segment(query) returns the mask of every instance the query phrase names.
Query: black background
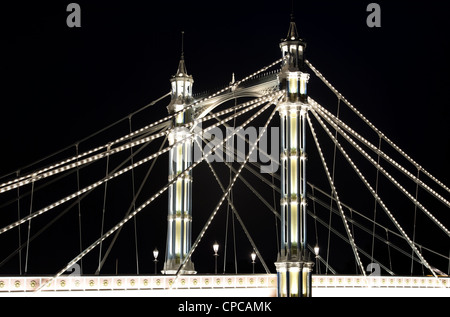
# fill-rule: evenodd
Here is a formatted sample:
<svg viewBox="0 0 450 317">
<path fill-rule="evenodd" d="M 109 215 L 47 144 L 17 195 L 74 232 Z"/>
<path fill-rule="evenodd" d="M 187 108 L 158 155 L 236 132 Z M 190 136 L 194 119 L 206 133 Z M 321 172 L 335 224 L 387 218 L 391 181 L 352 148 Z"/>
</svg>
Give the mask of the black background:
<svg viewBox="0 0 450 317">
<path fill-rule="evenodd" d="M 240 79 L 280 58 L 279 41 L 287 34 L 291 1 L 229 1 L 224 2 L 195 1 L 78 1 L 81 7 L 81 28 L 69 28 L 66 24 L 68 1 L 22 1 L 2 5 L 1 12 L 1 111 L 0 140 L 1 154 L 0 175 L 12 173 L 45 156 L 74 143 L 142 107 L 170 90 L 169 79 L 176 71 L 180 54 L 180 32 L 185 31 L 185 53 L 188 72 L 195 78 L 194 92 L 211 90 L 230 81 L 232 72 Z M 447 11 L 443 1 L 378 1 L 382 11 L 382 28 L 369 28 L 366 24 L 368 1 L 295 1 L 295 14 L 300 35 L 308 44 L 307 57 L 347 99 L 384 133 L 426 169 L 446 184 L 450 184 L 450 149 L 448 85 L 450 43 L 448 37 Z M 33 249 L 38 260 L 30 263 L 30 272 L 53 273 L 75 256 L 78 237 L 60 236 L 48 235 L 49 240 L 74 241 L 55 245 L 57 253 L 64 253 L 63 259 L 53 265 L 37 246 Z M 165 199 L 156 207 L 159 220 L 150 220 L 148 231 L 160 230 L 159 235 L 145 235 L 141 240 L 143 258 L 141 272 L 152 272 L 151 252 L 155 246 L 164 251 L 165 235 Z M 220 224 L 220 233 L 205 237 L 205 252 L 193 259 L 199 272 L 213 271 L 212 242 L 217 239 L 223 244 L 224 225 Z M 123 273 L 134 273 L 133 246 L 122 246 L 129 252 L 122 256 L 117 253 Z M 193 240 L 202 227 L 201 217 L 205 219 L 218 200 L 207 203 L 206 199 L 199 204 L 202 210 L 194 227 Z M 277 253 L 273 247 L 275 236 L 270 228 L 270 246 L 263 242 L 262 247 L 273 272 Z M 162 102 L 152 108 L 144 122 L 153 122 L 167 115 L 166 103 Z M 209 196 L 210 186 L 217 186 L 212 179 L 194 182 L 198 197 Z M 309 94 L 325 105 L 336 101 L 322 96 L 316 80 L 309 85 Z M 239 258 L 243 272 L 251 270 L 248 253 L 252 252 L 247 242 L 242 242 L 243 250 Z M 159 170 L 164 183 L 167 169 L 162 164 Z M 115 271 L 112 259 L 104 273 Z M 49 253 L 55 254 L 55 250 L 45 241 Z M 259 224 L 254 215 L 249 221 Z M 88 246 L 93 240 L 88 240 L 83 243 Z M 207 166 L 202 173 L 209 173 Z M 263 272 L 258 263 L 257 270 Z M 98 226 L 92 231 L 99 232 Z"/>
</svg>

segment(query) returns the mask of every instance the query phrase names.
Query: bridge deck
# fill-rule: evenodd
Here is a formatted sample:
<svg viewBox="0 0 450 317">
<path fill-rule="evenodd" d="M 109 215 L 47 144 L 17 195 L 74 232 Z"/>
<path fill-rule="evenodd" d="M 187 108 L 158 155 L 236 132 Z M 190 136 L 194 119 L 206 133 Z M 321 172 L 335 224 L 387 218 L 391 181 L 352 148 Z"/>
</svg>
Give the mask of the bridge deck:
<svg viewBox="0 0 450 317">
<path fill-rule="evenodd" d="M 258 274 L 254 275 L 201 275 L 181 276 L 176 279 L 172 276 L 61 276 L 46 285 L 51 277 L 0 277 L 0 296 L 25 296 L 33 294 L 41 285 L 45 285 L 41 290 L 39 294 L 43 296 L 96 296 L 102 294 L 102 296 L 150 296 L 239 296 L 253 297 L 276 296 L 277 278 L 275 274 Z M 445 296 L 450 297 L 450 279 L 446 278 L 437 279 L 430 277 L 390 277 L 336 276 L 330 276 L 314 275 L 313 280 L 313 292 L 314 296 L 417 296 Z"/>
</svg>

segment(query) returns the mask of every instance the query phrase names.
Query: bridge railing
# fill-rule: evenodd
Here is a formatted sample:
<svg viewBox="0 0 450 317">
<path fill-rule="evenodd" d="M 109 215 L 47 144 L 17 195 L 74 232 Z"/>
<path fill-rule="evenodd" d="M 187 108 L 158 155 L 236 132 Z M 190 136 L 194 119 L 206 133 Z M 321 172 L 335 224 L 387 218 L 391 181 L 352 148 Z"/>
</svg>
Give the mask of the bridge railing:
<svg viewBox="0 0 450 317">
<path fill-rule="evenodd" d="M 260 274 L 262 275 L 203 275 L 179 276 L 176 280 L 175 276 L 61 276 L 53 280 L 47 285 L 50 277 L 10 277 L 0 278 L 0 294 L 3 292 L 32 292 L 38 289 L 41 285 L 45 285 L 40 291 L 91 291 L 114 290 L 154 290 L 181 289 L 253 288 L 276 288 L 277 282 L 276 275 Z"/>
<path fill-rule="evenodd" d="M 256 274 L 254 275 L 201 275 L 179 276 L 176 280 L 175 276 L 66 276 L 61 276 L 53 280 L 46 286 L 51 277 L 0 277 L 0 293 L 21 292 L 33 292 L 43 285 L 42 292 L 54 291 L 93 291 L 136 290 L 157 290 L 220 289 L 277 289 L 277 278 L 275 274 Z M 450 278 L 418 277 L 404 277 L 384 276 L 378 277 L 319 275 L 314 275 L 312 279 L 313 288 L 444 288 L 450 291 Z"/>
</svg>

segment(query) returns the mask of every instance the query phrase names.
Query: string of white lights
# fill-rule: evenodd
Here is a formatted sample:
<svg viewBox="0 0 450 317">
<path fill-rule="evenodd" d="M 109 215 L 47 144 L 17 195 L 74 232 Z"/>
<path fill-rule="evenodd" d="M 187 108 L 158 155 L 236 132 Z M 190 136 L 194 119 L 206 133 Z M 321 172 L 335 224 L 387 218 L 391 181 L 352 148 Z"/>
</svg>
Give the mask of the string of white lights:
<svg viewBox="0 0 450 317">
<path fill-rule="evenodd" d="M 111 147 L 115 144 L 119 143 L 119 139 L 112 142 L 98 147 L 54 164 L 34 172 L 7 182 L 0 185 L 0 194 L 8 191 L 48 177 L 53 176 L 62 172 L 88 164 L 105 157 L 119 152 L 123 150 L 122 148 L 111 150 L 111 149 L 96 155 L 87 158 L 83 160 L 80 159 L 92 154 Z M 165 125 L 158 128 L 165 129 Z M 69 164 L 68 163 L 75 161 L 75 163 Z M 160 134 L 164 135 L 164 133 L 158 133 Z M 135 144 L 134 146 L 139 144 Z"/>
<path fill-rule="evenodd" d="M 265 269 L 267 274 L 270 274 L 270 271 L 259 251 L 243 221 L 242 220 L 233 203 L 230 197 L 230 195 L 227 195 L 226 198 L 237 219 L 241 225 L 242 228 L 253 249 L 258 257 L 260 259 L 261 263 Z M 217 183 L 221 189 L 224 194 L 226 191 L 225 187 L 223 185 L 214 169 L 209 161 L 206 161 Z M 241 175 L 240 174 L 239 177 L 242 181 Z"/>
<path fill-rule="evenodd" d="M 391 220 L 407 242 L 414 251 L 421 261 L 430 272 L 438 279 L 437 275 L 426 260 L 410 238 L 379 196 L 373 188 L 369 183 L 353 161 L 346 152 L 338 141 L 337 141 L 318 115 L 312 107 L 311 111 L 314 115 L 317 120 L 326 132 L 331 139 L 337 146 L 340 151 L 365 185 L 369 191 Z"/>
<path fill-rule="evenodd" d="M 423 181 L 415 175 L 409 171 L 372 143 L 370 142 L 346 124 L 340 119 L 335 116 L 311 98 L 310 97 L 309 101 L 312 107 L 323 117 L 325 116 L 329 118 L 325 120 L 329 121 L 333 126 L 338 126 L 346 131 L 352 135 L 356 138 L 371 150 L 375 153 L 380 155 L 383 159 L 389 163 L 402 173 L 424 189 L 448 207 L 450 208 L 450 202 L 441 195 L 434 190 Z"/>
<path fill-rule="evenodd" d="M 338 208 L 340 212 L 348 238 L 358 265 L 363 275 L 366 276 L 365 270 L 359 255 L 357 247 L 351 232 L 343 209 L 336 189 L 332 178 L 328 168 L 316 134 L 309 115 L 307 112 L 306 116 L 311 131 L 318 151 L 321 158 L 322 163 L 327 176 L 330 187 L 331 187 L 332 193 L 336 200 Z"/>
<path fill-rule="evenodd" d="M 184 268 L 186 264 L 189 260 L 203 237 L 206 231 L 209 227 L 215 216 L 220 208 L 220 207 L 225 200 L 234 184 L 238 178 L 248 160 L 255 149 L 260 140 L 265 133 L 268 126 L 273 117 L 277 111 L 277 109 L 275 109 L 270 116 L 263 128 L 255 143 L 251 147 L 248 154 L 230 183 L 220 199 L 218 203 L 205 224 L 191 248 L 185 259 L 183 261 L 176 273 L 176 279 L 180 274 L 180 273 Z M 271 105 L 269 102 L 269 106 Z M 254 251 L 257 252 L 257 250 Z"/>
<path fill-rule="evenodd" d="M 188 136 L 171 145 L 133 164 L 94 183 L 72 194 L 67 196 L 62 199 L 39 210 L 26 217 L 23 218 L 1 229 L 0 230 L 0 234 L 2 234 L 25 222 L 45 213 L 50 210 L 83 194 L 101 185 L 106 182 L 123 174 L 169 151 L 174 147 L 183 142 L 184 142 L 192 137 Z M 272 94 L 265 97 L 258 98 L 258 102 L 222 120 L 203 130 L 204 133 L 218 126 L 255 108 L 269 101 L 272 97 L 280 94 L 280 92 Z M 222 112 L 211 115 L 212 116 L 216 116 L 221 115 Z"/>
<path fill-rule="evenodd" d="M 84 164 L 94 161 L 88 159 L 80 161 L 79 160 L 84 157 L 105 149 L 109 146 L 115 145 L 124 141 L 135 137 L 163 123 L 170 121 L 186 109 L 183 109 L 142 128 L 117 139 L 110 143 L 100 146 L 88 151 L 40 170 L 13 180 L 0 184 L 0 193 L 2 193 L 30 183 L 43 178 L 51 176 L 62 171 L 80 166 L 82 166 L 77 164 Z M 282 60 L 281 58 L 268 66 L 264 67 L 252 74 L 222 89 L 211 95 L 193 103 L 186 108 L 193 108 L 201 103 L 217 96 L 228 90 L 241 84 L 247 81 L 253 77 L 280 63 Z M 48 171 L 77 160 L 78 162 L 70 165 L 63 169 L 57 169 L 57 171 L 53 173 L 47 173 Z M 100 159 L 108 155 L 118 153 L 114 151 L 110 153 L 104 153 L 94 156 L 94 158 Z"/>
<path fill-rule="evenodd" d="M 308 215 L 314 219 L 323 226 L 329 230 L 344 241 L 350 245 L 351 245 L 349 239 L 342 234 L 337 230 L 331 226 L 331 228 L 327 222 L 326 222 L 316 215 L 309 210 L 308 211 Z M 378 264 L 391 275 L 394 276 L 395 274 L 380 261 L 376 261 L 377 265 Z M 362 254 L 368 258 L 372 258 L 371 257 L 368 253 L 358 246 L 356 246 L 357 250 Z M 350 220 L 351 223 L 354 224 L 359 228 L 363 230 L 367 230 L 364 227 L 355 221 L 354 220 Z M 322 202 L 324 207 L 328 209 L 330 209 L 328 205 L 324 202 Z M 333 208 L 332 207 L 332 211 L 338 214 L 339 214 L 339 211 L 338 211 Z"/>
<path fill-rule="evenodd" d="M 69 269 L 69 268 L 80 260 L 102 242 L 110 236 L 141 211 L 161 195 L 173 184 L 181 177 L 188 173 L 198 165 L 210 155 L 211 155 L 215 147 L 214 147 L 201 157 L 202 158 L 180 173 L 175 177 L 166 185 L 149 199 L 146 201 L 118 223 L 101 237 L 93 243 L 71 261 L 60 271 L 54 276 L 48 280 L 46 284 L 43 284 L 35 290 L 38 292 L 46 285 L 50 284 L 53 280 L 57 278 Z M 256 113 L 242 125 L 245 126 L 252 121 L 262 113 L 269 108 L 271 104 L 265 106 Z M 235 135 L 238 131 L 234 131 L 230 135 L 218 144 L 217 146 L 223 145 L 227 140 Z M 277 94 L 280 95 L 284 93 L 284 91 L 282 91 Z"/>
<path fill-rule="evenodd" d="M 414 257 L 409 253 L 402 249 L 394 243 L 384 238 L 377 234 L 373 234 L 373 231 L 354 219 L 347 220 L 359 228 L 371 235 L 372 235 L 380 241 L 389 246 L 393 248 L 405 256 L 419 263 L 421 261 L 416 257 Z M 348 209 L 352 213 L 357 215 L 362 218 L 368 222 L 376 225 L 385 231 L 403 240 L 405 240 L 402 235 L 390 229 L 371 219 L 354 209 L 343 203 L 342 202 L 342 206 Z M 415 242 L 413 243 L 421 250 L 425 250 L 438 256 L 448 261 L 450 256 L 442 254 Z M 312 194 L 308 194 L 308 198 L 317 203 L 323 207 L 329 209 L 329 203 L 326 203 L 322 200 Z M 335 200 L 332 196 L 314 185 L 315 189 L 320 192 L 326 197 Z M 332 209 L 333 213 L 339 215 L 339 211 L 333 208 Z M 369 258 L 372 259 L 371 255 Z"/>
<path fill-rule="evenodd" d="M 410 162 L 413 165 L 437 184 L 450 193 L 450 188 L 440 181 L 415 161 L 408 155 L 399 147 L 392 141 L 373 124 L 360 112 L 334 87 L 331 84 L 307 59 L 305 62 L 308 66 L 323 83 L 334 93 L 335 93 L 338 98 L 345 102 L 346 105 L 358 116 L 374 131 L 394 149 Z"/>
<path fill-rule="evenodd" d="M 104 147 L 99 147 L 95 149 L 79 155 L 63 162 L 68 162 L 74 159 L 78 161 L 64 166 L 63 163 L 58 163 L 42 170 L 21 178 L 21 180 L 9 185 L 5 184 L 0 185 L 0 193 L 8 191 L 48 177 L 53 176 L 62 172 L 85 165 L 109 156 L 131 148 L 144 143 L 149 142 L 161 137 L 165 136 L 169 133 L 166 131 L 154 134 L 150 136 L 135 140 L 124 145 L 112 149 L 113 144 L 118 143 L 119 139 L 106 145 L 107 150 L 103 152 L 87 158 L 80 160 L 79 159 L 89 153 L 91 154 L 100 150 Z M 259 98 L 226 109 L 216 113 L 211 114 L 202 118 L 197 119 L 193 122 L 187 123 L 179 127 L 190 127 L 198 125 L 200 123 L 207 121 L 237 110 L 257 104 L 260 105 L 272 97 L 278 94 L 278 91 Z"/>
<path fill-rule="evenodd" d="M 365 151 L 350 137 L 335 124 L 327 115 L 323 113 L 317 112 L 321 117 L 331 125 L 360 153 L 378 170 L 384 174 L 393 184 L 419 208 L 442 230 L 450 237 L 450 231 L 433 215 L 428 210 L 425 206 L 424 206 L 411 194 L 393 177 Z"/>
</svg>

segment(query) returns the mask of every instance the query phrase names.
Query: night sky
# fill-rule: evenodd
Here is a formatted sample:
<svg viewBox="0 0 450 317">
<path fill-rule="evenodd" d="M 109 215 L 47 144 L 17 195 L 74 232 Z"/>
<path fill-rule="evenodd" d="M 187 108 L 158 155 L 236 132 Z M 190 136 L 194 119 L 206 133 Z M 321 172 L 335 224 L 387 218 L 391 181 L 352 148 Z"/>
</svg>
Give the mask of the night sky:
<svg viewBox="0 0 450 317">
<path fill-rule="evenodd" d="M 1 151 L 0 175 L 14 173 L 39 159 L 66 147 L 141 108 L 170 90 L 170 77 L 176 72 L 181 50 L 181 31 L 185 32 L 184 48 L 188 73 L 194 77 L 194 92 L 211 91 L 230 82 L 232 72 L 240 79 L 280 58 L 279 42 L 288 32 L 291 1 L 99 1 L 76 1 L 81 7 L 81 28 L 69 28 L 66 24 L 68 1 L 23 1 L 2 6 L 1 17 L 2 60 L 0 70 L 2 76 L 0 141 Z M 366 24 L 368 1 L 296 1 L 294 7 L 297 25 L 301 37 L 308 43 L 307 57 L 343 95 L 383 132 L 421 165 L 445 184 L 450 184 L 450 136 L 448 91 L 450 64 L 450 50 L 448 14 L 443 1 L 377 1 L 381 7 L 381 28 L 369 28 Z M 77 254 L 77 229 L 76 224 L 72 236 L 63 229 L 52 231 L 31 246 L 30 273 L 54 273 Z M 157 219 L 144 215 L 139 223 L 140 264 L 142 273 L 151 273 L 153 268 L 151 252 L 155 246 L 164 251 L 167 201 L 165 196 L 151 208 Z M 261 250 L 273 273 L 276 257 L 276 245 L 272 213 L 264 210 L 267 220 L 244 210 L 252 204 L 244 204 L 240 207 L 256 236 L 261 236 Z M 217 239 L 223 247 L 226 213 L 222 212 L 215 230 L 206 236 L 199 255 L 193 255 L 198 272 L 213 272 L 212 242 Z M 115 271 L 115 257 L 119 262 L 120 273 L 133 273 L 135 269 L 132 225 L 128 224 L 121 247 L 122 253 L 116 251 L 105 266 L 104 274 Z M 220 197 L 220 192 L 206 165 L 193 178 L 204 172 L 210 179 L 194 181 L 195 197 Z M 326 95 L 318 80 L 313 78 L 309 86 L 309 95 L 332 111 L 336 112 L 336 99 Z M 238 258 L 240 271 L 249 272 L 251 248 L 241 231 L 238 235 Z M 218 200 L 206 201 L 194 205 L 194 215 L 200 223 L 194 225 L 194 239 Z M 167 99 L 154 106 L 135 126 L 151 123 L 167 115 Z M 98 237 L 102 203 L 93 203 L 96 207 L 82 212 L 97 214 L 93 226 L 85 236 L 85 248 Z M 2 259 L 11 252 L 17 232 L 0 238 L 0 245 L 8 245 L 1 253 Z M 161 180 L 152 180 L 150 186 L 165 185 L 167 161 L 156 166 Z M 16 259 L 0 270 L 0 274 L 13 272 L 19 266 Z M 69 226 L 78 218 L 74 209 L 63 222 Z M 439 205 L 444 224 L 450 225 L 448 210 Z M 233 260 L 229 254 L 227 272 L 234 272 Z M 49 196 L 37 197 L 35 203 L 44 205 Z M 29 200 L 22 203 L 23 215 L 29 212 Z M 103 136 L 106 141 L 121 135 L 115 132 Z M 92 273 L 96 266 L 86 264 L 86 273 Z M 448 239 L 444 237 L 443 248 L 448 253 Z M 350 270 L 345 259 L 340 271 Z M 26 225 L 22 225 L 22 236 L 26 237 Z M 93 251 L 92 258 L 94 263 L 99 251 Z M 2 226 L 13 220 L 12 216 L 2 222 Z M 128 132 L 125 123 L 121 128 L 124 134 Z M 262 226 L 266 220 L 271 230 Z M 257 271 L 264 272 L 258 263 Z M 368 205 L 373 209 L 373 198 Z"/>
</svg>

